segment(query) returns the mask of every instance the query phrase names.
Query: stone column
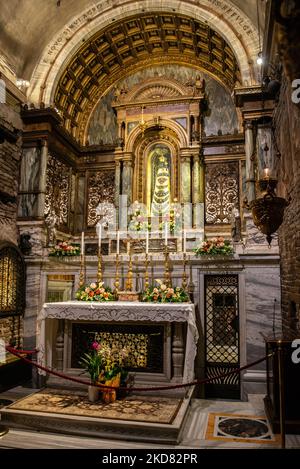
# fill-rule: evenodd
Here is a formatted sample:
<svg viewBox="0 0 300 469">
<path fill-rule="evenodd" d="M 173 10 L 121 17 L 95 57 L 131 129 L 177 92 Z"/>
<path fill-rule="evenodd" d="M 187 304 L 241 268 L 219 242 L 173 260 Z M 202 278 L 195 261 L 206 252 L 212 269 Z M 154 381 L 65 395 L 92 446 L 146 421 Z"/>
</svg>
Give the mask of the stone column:
<svg viewBox="0 0 300 469">
<path fill-rule="evenodd" d="M 255 184 L 254 161 L 254 148 L 253 129 L 253 125 L 251 121 L 244 121 L 245 135 L 245 144 L 246 166 L 246 181 L 247 195 L 248 203 L 255 199 Z"/>
<path fill-rule="evenodd" d="M 191 202 L 191 172 L 190 157 L 185 156 L 181 158 L 181 203 L 186 203 Z"/>
<path fill-rule="evenodd" d="M 132 177 L 133 173 L 132 162 L 131 160 L 126 160 L 123 162 L 122 183 L 122 194 L 127 196 L 128 205 L 132 204 Z"/>
</svg>

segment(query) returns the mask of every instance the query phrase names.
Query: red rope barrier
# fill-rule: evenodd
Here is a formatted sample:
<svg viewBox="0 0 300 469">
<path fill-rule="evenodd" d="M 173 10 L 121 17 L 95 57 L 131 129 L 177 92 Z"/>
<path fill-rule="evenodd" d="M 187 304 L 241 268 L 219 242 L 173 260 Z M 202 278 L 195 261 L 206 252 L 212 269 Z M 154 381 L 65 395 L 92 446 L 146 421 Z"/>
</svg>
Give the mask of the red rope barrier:
<svg viewBox="0 0 300 469">
<path fill-rule="evenodd" d="M 236 368 L 230 371 L 215 377 L 192 381 L 192 382 L 181 384 L 167 386 L 151 387 L 120 387 L 117 389 L 122 390 L 139 392 L 146 391 L 160 391 L 188 387 L 196 385 L 205 384 L 214 380 L 226 377 L 252 367 L 264 361 L 270 355 L 267 355 L 255 361 L 242 367 Z M 6 345 L 6 350 L 21 359 L 27 363 L 31 364 L 40 369 L 48 373 L 62 378 L 68 380 L 81 384 L 88 385 L 92 384 L 88 381 L 69 376 L 41 365 L 20 355 L 18 351 L 12 347 Z M 116 389 L 112 386 L 108 386 L 100 384 L 94 384 L 101 389 Z"/>
</svg>

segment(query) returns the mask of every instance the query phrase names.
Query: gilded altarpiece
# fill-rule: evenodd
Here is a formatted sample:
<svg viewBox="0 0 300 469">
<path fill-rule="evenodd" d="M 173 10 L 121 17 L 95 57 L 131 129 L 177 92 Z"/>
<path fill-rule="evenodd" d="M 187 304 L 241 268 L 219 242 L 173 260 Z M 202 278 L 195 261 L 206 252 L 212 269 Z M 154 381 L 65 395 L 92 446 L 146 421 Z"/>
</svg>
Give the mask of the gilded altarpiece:
<svg viewBox="0 0 300 469">
<path fill-rule="evenodd" d="M 205 218 L 207 224 L 229 224 L 230 222 L 232 210 L 239 200 L 239 171 L 238 162 L 225 162 L 223 163 L 212 163 L 206 164 L 205 177 L 205 187 L 206 191 L 205 196 Z"/>
</svg>

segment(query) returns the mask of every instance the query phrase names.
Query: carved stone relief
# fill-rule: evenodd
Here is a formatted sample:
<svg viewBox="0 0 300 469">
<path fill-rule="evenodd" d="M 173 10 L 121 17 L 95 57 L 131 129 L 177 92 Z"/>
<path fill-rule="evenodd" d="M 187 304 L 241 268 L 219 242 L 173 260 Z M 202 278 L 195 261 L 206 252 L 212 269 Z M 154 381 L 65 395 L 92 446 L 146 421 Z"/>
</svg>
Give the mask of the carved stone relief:
<svg viewBox="0 0 300 469">
<path fill-rule="evenodd" d="M 111 170 L 104 170 L 102 171 L 98 171 L 90 175 L 88 179 L 88 200 L 87 221 L 87 225 L 91 227 L 97 224 L 98 218 L 96 210 L 99 203 L 108 202 L 114 204 L 115 180 L 115 172 Z"/>
<path fill-rule="evenodd" d="M 45 204 L 45 209 L 44 211 L 47 225 L 51 228 L 67 225 L 68 221 L 68 216 L 70 193 L 70 168 L 55 157 L 49 154 L 47 169 L 46 195 Z"/>
<path fill-rule="evenodd" d="M 206 206 L 206 223 L 213 224 L 230 223 L 232 210 L 238 202 L 239 194 L 239 186 L 238 181 L 239 179 L 238 162 L 230 162 L 228 163 L 211 163 L 206 165 L 206 194 L 205 198 Z"/>
</svg>

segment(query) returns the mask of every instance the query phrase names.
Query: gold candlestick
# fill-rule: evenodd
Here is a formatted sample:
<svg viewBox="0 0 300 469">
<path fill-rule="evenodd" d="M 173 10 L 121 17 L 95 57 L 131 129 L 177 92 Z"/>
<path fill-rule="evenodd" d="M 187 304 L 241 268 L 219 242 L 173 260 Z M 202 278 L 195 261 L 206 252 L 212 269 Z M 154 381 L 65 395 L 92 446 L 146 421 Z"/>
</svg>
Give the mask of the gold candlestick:
<svg viewBox="0 0 300 469">
<path fill-rule="evenodd" d="M 99 285 L 102 281 L 102 262 L 101 247 L 99 247 L 98 250 L 98 263 L 97 280 L 97 281 Z"/>
<path fill-rule="evenodd" d="M 169 254 L 168 247 L 166 244 L 165 249 L 165 264 L 164 281 L 165 285 L 169 287 L 171 284 L 170 267 L 169 258 Z"/>
<path fill-rule="evenodd" d="M 149 264 L 148 253 L 146 253 L 145 256 L 145 269 L 144 286 L 144 291 L 146 291 L 149 287 L 149 275 L 148 268 Z"/>
<path fill-rule="evenodd" d="M 133 276 L 132 269 L 132 255 L 130 241 L 129 244 L 129 263 L 127 276 L 126 283 L 126 291 L 132 291 L 132 280 Z"/>
<path fill-rule="evenodd" d="M 115 280 L 114 284 L 115 286 L 115 295 L 117 299 L 120 283 L 119 278 L 120 280 L 119 273 L 119 254 L 116 254 L 116 267 Z"/>
<path fill-rule="evenodd" d="M 182 287 L 186 292 L 187 286 L 187 281 L 186 266 L 187 262 L 186 261 L 186 254 L 184 251 L 183 256 L 183 268 L 182 283 Z"/>
<path fill-rule="evenodd" d="M 80 257 L 80 269 L 79 284 L 79 288 L 81 288 L 85 283 L 85 269 L 84 256 L 81 252 Z"/>
</svg>

